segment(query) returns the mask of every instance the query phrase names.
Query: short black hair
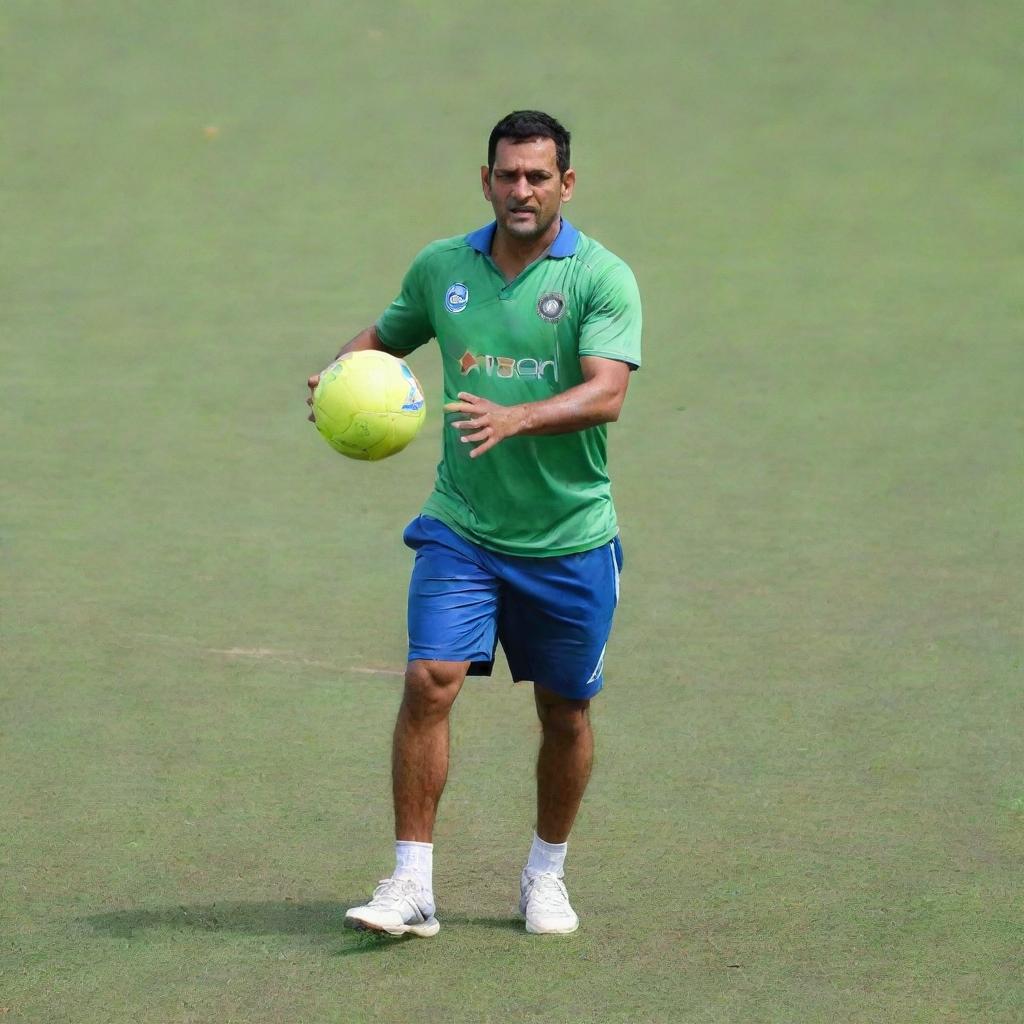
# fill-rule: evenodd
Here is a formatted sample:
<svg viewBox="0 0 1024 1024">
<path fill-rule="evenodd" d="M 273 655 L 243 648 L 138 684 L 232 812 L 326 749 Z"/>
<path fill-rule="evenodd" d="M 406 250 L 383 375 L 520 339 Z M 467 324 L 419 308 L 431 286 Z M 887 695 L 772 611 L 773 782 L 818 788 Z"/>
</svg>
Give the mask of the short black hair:
<svg viewBox="0 0 1024 1024">
<path fill-rule="evenodd" d="M 570 166 L 570 132 L 552 116 L 544 112 L 533 110 L 513 111 L 501 119 L 491 131 L 488 144 L 488 173 L 493 172 L 497 144 L 502 139 L 510 139 L 520 141 L 538 137 L 549 138 L 554 141 L 556 150 L 556 160 L 560 175 L 564 175 Z"/>
</svg>

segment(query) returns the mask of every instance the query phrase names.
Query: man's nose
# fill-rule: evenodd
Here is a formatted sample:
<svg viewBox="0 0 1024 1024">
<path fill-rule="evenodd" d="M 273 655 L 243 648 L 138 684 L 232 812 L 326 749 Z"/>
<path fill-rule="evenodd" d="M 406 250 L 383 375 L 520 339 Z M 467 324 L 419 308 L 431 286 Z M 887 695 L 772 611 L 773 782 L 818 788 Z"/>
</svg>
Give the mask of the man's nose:
<svg viewBox="0 0 1024 1024">
<path fill-rule="evenodd" d="M 521 198 L 528 198 L 532 193 L 532 188 L 526 176 L 524 175 L 514 180 L 513 188 L 513 196 L 518 199 Z"/>
</svg>

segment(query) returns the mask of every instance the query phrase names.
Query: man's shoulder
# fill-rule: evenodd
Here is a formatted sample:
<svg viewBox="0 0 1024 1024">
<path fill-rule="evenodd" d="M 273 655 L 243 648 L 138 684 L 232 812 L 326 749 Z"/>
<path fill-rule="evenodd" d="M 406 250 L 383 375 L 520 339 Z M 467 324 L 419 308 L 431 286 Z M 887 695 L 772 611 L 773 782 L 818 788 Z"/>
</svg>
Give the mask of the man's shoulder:
<svg viewBox="0 0 1024 1024">
<path fill-rule="evenodd" d="M 623 270 L 632 273 L 626 261 L 597 240 L 581 231 L 578 237 L 576 252 L 576 257 L 581 265 L 596 273 L 602 273 L 609 270 Z"/>
<path fill-rule="evenodd" d="M 443 261 L 447 258 L 456 257 L 469 248 L 466 234 L 433 240 L 423 247 L 414 258 L 413 265 L 423 267 Z"/>
<path fill-rule="evenodd" d="M 626 261 L 593 238 L 580 231 L 577 244 L 576 258 L 580 266 L 584 268 L 593 283 L 613 283 L 619 281 L 636 281 L 633 273 Z"/>
</svg>

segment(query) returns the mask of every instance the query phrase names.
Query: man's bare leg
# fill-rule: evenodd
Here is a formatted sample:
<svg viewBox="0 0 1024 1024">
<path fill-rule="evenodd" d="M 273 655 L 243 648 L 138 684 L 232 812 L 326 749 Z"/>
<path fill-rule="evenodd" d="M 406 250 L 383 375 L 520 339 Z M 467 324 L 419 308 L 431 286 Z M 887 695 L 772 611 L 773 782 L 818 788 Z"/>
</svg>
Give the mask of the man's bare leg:
<svg viewBox="0 0 1024 1024">
<path fill-rule="evenodd" d="M 449 750 L 449 713 L 465 679 L 470 663 L 414 660 L 407 667 L 404 693 L 393 736 L 392 773 L 396 840 L 431 843 L 437 808 L 447 779 Z"/>
<path fill-rule="evenodd" d="M 537 934 L 567 934 L 576 930 L 580 922 L 571 905 L 563 880 L 563 868 L 568 838 L 589 779 L 593 756 L 593 736 L 589 719 L 589 700 L 569 700 L 535 684 L 535 699 L 543 734 L 537 765 L 537 825 L 527 864 L 521 877 L 520 910 L 526 920 L 526 931 Z"/>
<path fill-rule="evenodd" d="M 536 830 L 539 837 L 548 843 L 561 844 L 567 841 L 589 780 L 593 758 L 594 740 L 589 718 L 589 700 L 569 700 L 535 684 L 535 700 L 543 734 L 537 765 L 537 815 Z"/>
<path fill-rule="evenodd" d="M 449 741 L 448 719 L 450 710 L 464 680 L 470 664 L 419 660 L 408 663 L 403 698 L 394 730 L 392 762 L 396 844 L 396 868 L 391 878 L 381 882 L 368 904 L 349 909 L 344 922 L 349 926 L 397 935 L 434 936 L 439 931 L 432 888 L 432 834 L 437 808 L 447 778 Z"/>
</svg>

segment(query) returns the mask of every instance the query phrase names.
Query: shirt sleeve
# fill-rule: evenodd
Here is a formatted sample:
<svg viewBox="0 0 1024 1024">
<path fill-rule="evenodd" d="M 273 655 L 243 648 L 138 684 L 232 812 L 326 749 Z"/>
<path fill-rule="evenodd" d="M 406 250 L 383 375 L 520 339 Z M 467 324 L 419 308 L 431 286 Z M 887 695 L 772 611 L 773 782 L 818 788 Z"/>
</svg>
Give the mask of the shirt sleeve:
<svg viewBox="0 0 1024 1024">
<path fill-rule="evenodd" d="M 600 273 L 595 282 L 585 308 L 579 338 L 578 351 L 580 356 L 597 356 L 627 362 L 634 370 L 641 365 L 642 312 L 639 291 L 634 275 L 627 265 L 617 260 Z"/>
<path fill-rule="evenodd" d="M 426 253 L 425 249 L 414 260 L 403 280 L 400 293 L 378 319 L 375 326 L 379 337 L 385 346 L 397 351 L 408 352 L 423 345 L 436 335 L 431 321 L 423 286 L 423 265 Z"/>
</svg>

